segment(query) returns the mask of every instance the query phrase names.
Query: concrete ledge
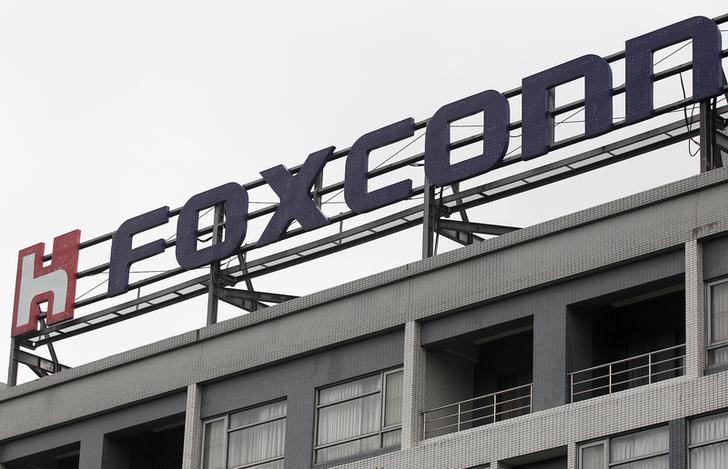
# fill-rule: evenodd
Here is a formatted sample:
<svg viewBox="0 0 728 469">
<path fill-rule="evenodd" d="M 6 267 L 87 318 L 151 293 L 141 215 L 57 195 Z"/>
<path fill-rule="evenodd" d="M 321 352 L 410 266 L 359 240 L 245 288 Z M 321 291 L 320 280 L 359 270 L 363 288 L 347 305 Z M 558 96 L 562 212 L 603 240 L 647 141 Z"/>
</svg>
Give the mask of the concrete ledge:
<svg viewBox="0 0 728 469">
<path fill-rule="evenodd" d="M 411 467 L 426 469 L 460 469 L 505 460 L 519 456 L 580 443 L 656 424 L 666 424 L 671 420 L 728 408 L 728 372 L 693 379 L 682 377 L 558 407 L 480 427 L 425 440 L 412 449 L 390 453 L 339 466 L 340 469 L 357 469 Z"/>
</svg>

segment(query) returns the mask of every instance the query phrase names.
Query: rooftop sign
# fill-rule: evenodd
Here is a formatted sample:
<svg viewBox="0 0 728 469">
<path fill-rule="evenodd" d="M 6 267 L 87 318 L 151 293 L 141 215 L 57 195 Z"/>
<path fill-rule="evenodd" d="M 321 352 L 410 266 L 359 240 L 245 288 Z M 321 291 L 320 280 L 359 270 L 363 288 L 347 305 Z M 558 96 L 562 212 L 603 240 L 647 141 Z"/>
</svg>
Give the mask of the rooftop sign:
<svg viewBox="0 0 728 469">
<path fill-rule="evenodd" d="M 506 94 L 493 90 L 487 90 L 440 107 L 426 124 L 424 170 L 430 185 L 445 186 L 479 176 L 501 165 L 509 147 L 510 109 Z M 721 34 L 714 20 L 697 16 L 626 41 L 624 56 L 626 80 L 624 88 L 627 115 L 620 126 L 635 124 L 656 115 L 653 100 L 653 55 L 656 51 L 684 41 L 692 40 L 692 64 L 693 94 L 688 102 L 698 102 L 724 93 Z M 584 78 L 585 140 L 614 130 L 612 99 L 615 93 L 609 61 L 601 57 L 588 54 L 522 79 L 522 161 L 546 155 L 553 147 L 553 126 L 550 93 L 556 86 Z M 184 269 L 194 269 L 237 255 L 246 237 L 249 208 L 247 186 L 231 182 L 192 196 L 178 212 L 175 249 L 177 262 Z M 47 324 L 54 324 L 73 318 L 80 235 L 78 230 L 55 238 L 51 265 L 43 268 L 43 243 L 19 251 L 11 337 L 37 331 L 41 303 L 48 303 Z M 292 222 L 297 221 L 306 232 L 331 224 L 310 195 L 314 183 L 334 154 L 334 146 L 312 152 L 296 172 L 279 165 L 261 172 L 264 181 L 281 200 L 254 248 L 277 242 L 285 237 Z M 413 118 L 407 118 L 360 136 L 348 152 L 345 165 L 344 194 L 347 206 L 356 214 L 362 214 L 410 198 L 413 194 L 413 180 L 406 179 L 375 190 L 368 190 L 370 152 L 413 136 L 417 127 Z M 130 267 L 135 263 L 164 252 L 169 247 L 164 238 L 133 248 L 134 235 L 168 223 L 173 214 L 167 205 L 124 221 L 113 235 L 109 265 L 108 298 L 128 292 Z M 461 162 L 451 163 L 450 123 L 483 112 L 482 153 Z M 224 235 L 218 242 L 203 248 L 197 246 L 199 212 L 218 206 L 224 206 Z"/>
</svg>

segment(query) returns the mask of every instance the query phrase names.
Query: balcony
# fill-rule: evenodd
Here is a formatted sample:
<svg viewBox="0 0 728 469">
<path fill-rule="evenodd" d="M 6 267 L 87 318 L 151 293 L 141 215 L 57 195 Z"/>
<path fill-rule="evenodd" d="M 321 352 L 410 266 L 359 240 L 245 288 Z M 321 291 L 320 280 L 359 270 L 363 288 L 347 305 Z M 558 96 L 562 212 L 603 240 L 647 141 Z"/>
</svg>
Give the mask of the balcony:
<svg viewBox="0 0 728 469">
<path fill-rule="evenodd" d="M 495 422 L 531 412 L 531 384 L 533 380 L 533 326 L 531 316 L 470 333 L 428 347 L 426 358 L 427 385 L 425 390 L 424 417 L 424 437 L 429 438 Z"/>
<path fill-rule="evenodd" d="M 680 283 L 670 284 L 663 283 L 647 285 L 621 292 L 602 298 L 596 298 L 583 304 L 570 305 L 567 320 L 567 397 L 570 403 L 650 384 L 684 374 L 685 358 L 685 295 L 682 279 L 675 279 Z"/>
<path fill-rule="evenodd" d="M 532 389 L 531 383 L 442 406 L 432 409 L 423 413 L 424 437 L 427 438 L 459 431 L 531 413 Z"/>
<path fill-rule="evenodd" d="M 683 375 L 685 364 L 685 344 L 678 345 L 577 371 L 569 374 L 571 403 L 582 400 L 649 384 Z"/>
</svg>

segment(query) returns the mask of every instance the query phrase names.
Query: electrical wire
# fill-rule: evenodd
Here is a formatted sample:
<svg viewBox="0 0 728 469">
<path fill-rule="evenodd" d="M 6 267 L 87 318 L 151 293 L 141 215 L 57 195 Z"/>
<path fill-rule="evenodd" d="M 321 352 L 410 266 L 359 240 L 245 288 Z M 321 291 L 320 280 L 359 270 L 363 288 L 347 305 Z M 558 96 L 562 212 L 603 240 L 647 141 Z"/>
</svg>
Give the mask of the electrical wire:
<svg viewBox="0 0 728 469">
<path fill-rule="evenodd" d="M 694 137 L 690 137 L 688 141 L 688 152 L 691 157 L 695 157 L 699 153 L 700 149 L 700 142 L 695 141 Z M 694 114 L 695 104 L 693 104 L 690 113 L 690 117 L 688 117 L 687 111 L 687 107 L 683 108 L 684 115 L 686 127 L 689 134 L 692 130 L 692 126 L 691 122 Z M 681 72 L 679 73 L 681 88 L 683 96 L 683 100 L 687 98 L 685 86 L 683 77 Z M 697 145 L 697 149 L 694 153 L 692 150 L 692 143 L 694 143 Z"/>
<path fill-rule="evenodd" d="M 674 55 L 679 52 L 679 51 L 692 44 L 692 40 L 689 40 L 688 42 L 684 44 L 680 47 L 663 58 L 659 60 L 653 64 L 653 67 L 656 66 Z"/>
<path fill-rule="evenodd" d="M 109 281 L 108 277 L 101 282 L 85 292 L 75 298 L 75 302 L 81 299 L 93 291 Z"/>
<path fill-rule="evenodd" d="M 422 133 L 410 142 L 405 145 L 383 161 L 376 166 L 372 171 L 379 168 L 386 163 L 406 149 L 412 145 L 424 136 L 425 136 L 425 133 Z M 322 202 L 322 205 L 329 203 L 336 197 L 342 193 L 345 189 L 340 189 L 337 193 L 333 195 L 325 201 Z"/>
</svg>

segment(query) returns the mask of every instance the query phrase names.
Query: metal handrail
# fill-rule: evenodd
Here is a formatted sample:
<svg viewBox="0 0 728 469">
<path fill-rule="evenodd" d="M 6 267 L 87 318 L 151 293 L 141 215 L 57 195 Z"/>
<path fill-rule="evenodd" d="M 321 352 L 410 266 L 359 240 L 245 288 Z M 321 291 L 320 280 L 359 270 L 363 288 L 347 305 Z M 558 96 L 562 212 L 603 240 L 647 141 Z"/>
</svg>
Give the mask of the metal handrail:
<svg viewBox="0 0 728 469">
<path fill-rule="evenodd" d="M 572 375 L 604 367 L 610 365 L 615 365 L 621 363 L 648 356 L 685 347 L 685 344 L 678 344 L 680 345 L 673 346 L 659 350 L 638 355 L 605 364 L 599 365 L 569 373 L 567 374 Z"/>
<path fill-rule="evenodd" d="M 677 367 L 653 373 L 650 375 L 639 376 L 637 377 L 612 383 L 612 386 L 617 385 L 621 385 L 635 381 L 647 379 L 651 377 L 667 373 L 678 371 L 684 369 L 683 365 Z M 573 392 L 574 396 L 603 389 L 606 389 L 610 387 L 610 385 L 604 385 L 596 387 L 585 390 Z M 601 379 L 606 378 L 606 374 L 605 376 L 600 377 Z M 649 379 L 647 384 L 652 384 Z M 579 382 L 577 384 L 581 384 L 584 382 Z M 675 357 L 678 359 L 683 357 Z"/>
<path fill-rule="evenodd" d="M 634 356 L 608 363 L 568 373 L 570 384 L 570 401 L 574 403 L 578 396 L 589 393 L 593 393 L 606 390 L 606 395 L 614 392 L 613 388 L 617 386 L 621 389 L 626 385 L 642 380 L 648 381 L 639 385 L 650 384 L 654 381 L 662 379 L 660 376 L 667 373 L 684 374 L 685 344 L 682 344 Z M 575 378 L 580 374 L 597 371 L 602 370 L 602 374 L 577 381 Z M 637 365 L 624 369 L 613 369 L 623 364 L 627 366 L 634 361 L 646 359 L 647 363 Z M 655 359 L 659 355 L 667 352 L 679 352 L 679 355 L 665 359 Z M 655 370 L 655 367 L 671 362 L 675 365 L 665 370 Z M 577 391 L 575 387 L 587 385 L 593 383 L 589 388 Z M 640 376 L 629 377 L 628 373 L 640 372 Z M 608 384 L 596 385 L 595 381 L 607 382 Z M 627 374 L 626 378 L 621 376 Z"/>
<path fill-rule="evenodd" d="M 463 415 L 461 414 L 471 413 L 486 409 L 491 408 L 497 405 L 501 405 L 521 400 L 531 396 L 529 394 L 510 399 L 499 401 L 496 403 L 489 404 L 479 407 L 464 410 L 443 416 L 430 419 L 427 423 L 431 423 L 435 421 L 458 416 L 458 414 Z M 426 412 L 429 413 L 442 409 L 460 404 L 467 403 L 467 401 L 463 401 L 463 402 L 452 404 Z M 473 401 L 487 398 L 493 395 L 484 395 L 479 398 L 471 399 Z M 471 420 L 477 420 L 476 418 Z M 504 411 L 504 413 L 509 411 Z"/>
<path fill-rule="evenodd" d="M 460 431 L 460 428 L 462 425 L 486 419 L 492 419 L 494 415 L 487 415 L 451 424 L 441 426 L 434 429 L 427 429 L 426 431 L 431 433 L 436 431 L 440 431 L 449 428 L 459 426 L 457 431 Z M 527 409 L 530 409 L 530 403 L 529 405 L 516 408 L 496 413 L 495 415 L 498 416 L 516 412 Z M 431 420 L 427 422 L 430 423 L 435 420 Z"/>
<path fill-rule="evenodd" d="M 494 396 L 496 394 L 501 394 L 514 391 L 520 389 L 530 387 L 533 385 L 530 382 L 529 384 L 523 385 L 492 393 L 468 399 L 450 404 L 445 405 L 431 409 L 424 413 L 429 413 L 459 404 L 463 404 L 474 401 Z"/>
<path fill-rule="evenodd" d="M 455 427 L 455 431 L 459 431 L 466 425 L 488 419 L 484 424 L 490 423 L 524 414 L 530 413 L 532 405 L 532 383 L 515 387 L 441 406 L 423 412 L 423 430 L 425 435 L 444 430 L 448 433 Z M 463 409 L 463 405 L 471 404 L 478 401 L 491 401 L 486 404 L 471 408 Z M 457 422 L 432 427 L 433 423 L 451 418 Z M 446 415 L 428 418 L 436 412 L 450 409 L 454 411 Z M 510 404 L 518 406 L 511 409 L 499 410 L 499 406 Z M 486 411 L 487 415 L 475 416 L 474 413 Z M 524 392 L 522 395 L 508 396 L 510 394 Z M 527 405 L 520 402 L 528 399 Z M 471 418 L 465 418 L 469 413 Z M 514 413 L 518 415 L 509 415 Z"/>
</svg>

